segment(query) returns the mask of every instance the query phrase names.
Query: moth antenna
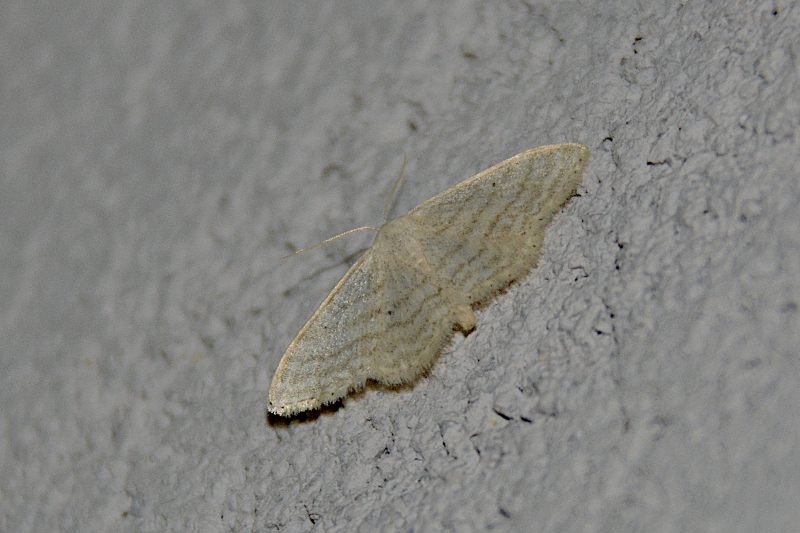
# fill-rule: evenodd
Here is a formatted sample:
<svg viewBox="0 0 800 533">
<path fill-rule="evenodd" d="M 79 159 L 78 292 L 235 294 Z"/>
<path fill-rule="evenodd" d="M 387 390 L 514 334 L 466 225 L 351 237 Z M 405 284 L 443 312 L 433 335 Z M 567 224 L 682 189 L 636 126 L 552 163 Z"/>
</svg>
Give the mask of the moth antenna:
<svg viewBox="0 0 800 533">
<path fill-rule="evenodd" d="M 399 174 L 394 183 L 390 193 L 385 203 L 383 210 L 382 218 L 384 225 L 387 221 L 387 214 L 391 201 L 393 198 L 397 188 L 403 176 L 405 165 L 406 167 L 406 156 L 404 155 L 403 163 Z"/>
<path fill-rule="evenodd" d="M 366 226 L 363 227 L 355 228 L 342 233 L 310 246 L 305 247 L 290 254 L 284 256 L 280 258 L 281 260 L 286 259 L 307 251 L 318 247 L 338 239 L 357 232 L 366 230 L 379 231 L 377 228 Z"/>
<path fill-rule="evenodd" d="M 367 226 L 352 229 L 307 247 L 305 247 L 290 254 L 280 257 L 281 260 L 286 259 L 310 250 L 326 244 L 340 238 L 360 231 L 369 230 L 379 232 L 378 228 Z M 390 193 L 384 205 L 382 216 L 383 222 L 385 224 L 387 220 L 387 214 L 390 203 L 403 176 L 405 165 L 406 167 L 406 156 L 404 155 L 403 163 L 399 174 L 394 183 Z"/>
</svg>

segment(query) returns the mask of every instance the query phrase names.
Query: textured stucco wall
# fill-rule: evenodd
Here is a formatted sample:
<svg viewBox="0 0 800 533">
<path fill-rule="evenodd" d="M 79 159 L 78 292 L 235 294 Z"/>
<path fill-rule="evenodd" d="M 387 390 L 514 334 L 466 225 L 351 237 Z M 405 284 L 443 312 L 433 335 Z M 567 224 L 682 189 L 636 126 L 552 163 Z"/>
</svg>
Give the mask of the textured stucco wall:
<svg viewBox="0 0 800 533">
<path fill-rule="evenodd" d="M 800 10 L 788 2 L 528 2 L 338 1 L 197 3 L 53 0 L 0 3 L 0 474 L 0 531 L 76 531 L 771 531 L 795 529 L 800 498 L 800 169 Z M 530 147 L 564 141 L 584 142 L 593 153 L 582 190 L 550 227 L 540 268 L 479 315 L 475 333 L 457 339 L 424 379 L 395 391 L 373 387 L 322 413 L 289 423 L 266 417 L 266 391 L 283 349 L 370 237 L 352 237 L 282 262 L 279 256 L 355 226 L 379 223 L 383 202 L 406 154 L 406 177 L 392 207 L 395 215 L 476 172 Z"/>
</svg>

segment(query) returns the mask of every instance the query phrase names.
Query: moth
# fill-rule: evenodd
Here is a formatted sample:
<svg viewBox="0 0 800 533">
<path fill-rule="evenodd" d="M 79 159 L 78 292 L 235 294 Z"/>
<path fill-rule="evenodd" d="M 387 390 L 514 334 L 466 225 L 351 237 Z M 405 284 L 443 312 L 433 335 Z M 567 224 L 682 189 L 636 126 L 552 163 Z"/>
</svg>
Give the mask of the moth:
<svg viewBox="0 0 800 533">
<path fill-rule="evenodd" d="M 442 192 L 379 228 L 373 243 L 351 267 L 287 347 L 269 388 L 268 408 L 273 414 L 288 416 L 335 402 L 371 379 L 389 386 L 409 382 L 429 368 L 457 331 L 467 334 L 477 326 L 473 310 L 486 306 L 509 285 L 526 276 L 539 263 L 545 230 L 555 215 L 576 193 L 589 159 L 588 147 L 573 142 L 530 149 L 498 164 Z"/>
</svg>

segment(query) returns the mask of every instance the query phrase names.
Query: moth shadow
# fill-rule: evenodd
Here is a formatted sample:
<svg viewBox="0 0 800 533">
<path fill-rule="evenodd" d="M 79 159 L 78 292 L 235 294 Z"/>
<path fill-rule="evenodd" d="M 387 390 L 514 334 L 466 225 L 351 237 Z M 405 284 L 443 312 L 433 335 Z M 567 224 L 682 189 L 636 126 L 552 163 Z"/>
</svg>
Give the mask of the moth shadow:
<svg viewBox="0 0 800 533">
<path fill-rule="evenodd" d="M 266 413 L 267 425 L 274 428 L 287 427 L 293 423 L 308 423 L 313 422 L 322 417 L 326 416 L 330 416 L 336 413 L 343 405 L 343 399 L 340 399 L 331 404 L 325 405 L 317 409 L 295 413 L 290 416 L 284 416 L 276 415 L 268 411 Z"/>
<path fill-rule="evenodd" d="M 373 380 L 368 380 L 363 387 L 348 394 L 344 397 L 330 404 L 324 405 L 316 409 L 293 414 L 287 417 L 273 414 L 267 411 L 266 416 L 268 425 L 275 428 L 286 427 L 293 423 L 308 423 L 313 422 L 322 417 L 332 416 L 345 406 L 345 402 L 364 402 L 367 391 L 376 391 L 394 394 L 411 391 L 417 383 L 428 376 L 430 370 L 426 370 L 418 376 L 407 382 L 399 384 L 386 384 Z"/>
<path fill-rule="evenodd" d="M 368 380 L 363 389 L 356 394 L 360 395 L 365 394 L 367 390 L 371 390 L 383 392 L 398 393 L 409 391 L 415 388 L 416 384 L 428 377 L 429 370 L 425 370 L 417 376 L 406 382 L 397 384 L 389 384 L 383 383 L 373 380 Z"/>
</svg>

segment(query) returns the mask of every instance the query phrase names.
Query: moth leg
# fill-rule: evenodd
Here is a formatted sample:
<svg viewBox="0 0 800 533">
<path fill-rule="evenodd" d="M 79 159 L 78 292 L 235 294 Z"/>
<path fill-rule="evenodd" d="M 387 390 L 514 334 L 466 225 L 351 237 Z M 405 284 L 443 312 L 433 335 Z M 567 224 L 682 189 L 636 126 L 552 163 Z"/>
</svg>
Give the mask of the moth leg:
<svg viewBox="0 0 800 533">
<path fill-rule="evenodd" d="M 464 333 L 469 333 L 475 329 L 476 325 L 476 319 L 470 305 L 464 304 L 458 304 L 454 309 L 457 324 Z"/>
</svg>

